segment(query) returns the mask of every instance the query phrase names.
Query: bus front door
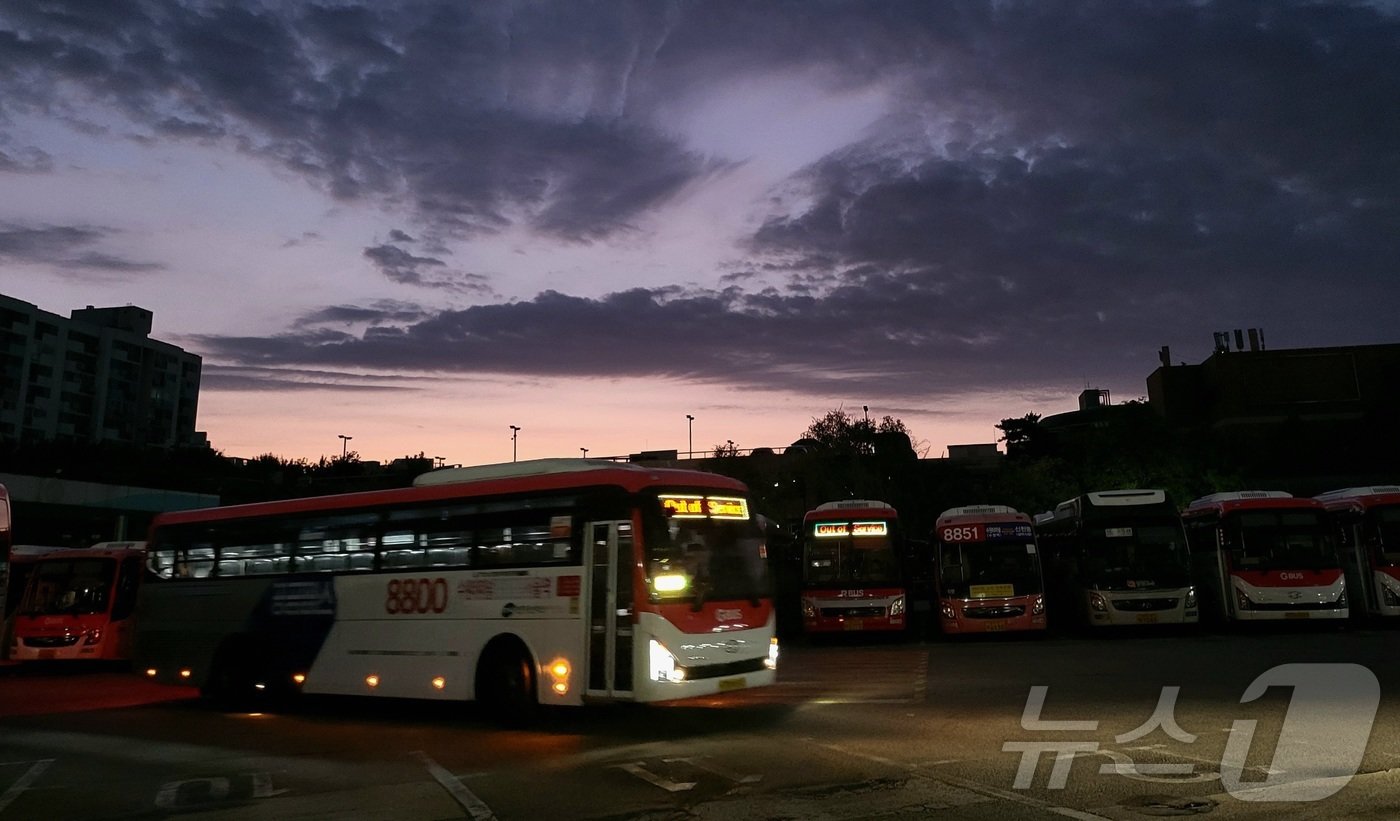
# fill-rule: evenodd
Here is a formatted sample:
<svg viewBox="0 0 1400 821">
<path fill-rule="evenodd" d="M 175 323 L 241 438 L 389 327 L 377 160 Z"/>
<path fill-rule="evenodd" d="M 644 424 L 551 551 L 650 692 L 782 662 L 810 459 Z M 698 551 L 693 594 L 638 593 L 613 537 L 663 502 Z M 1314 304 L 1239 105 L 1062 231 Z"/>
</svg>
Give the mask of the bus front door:
<svg viewBox="0 0 1400 821">
<path fill-rule="evenodd" d="M 587 696 L 613 698 L 632 696 L 634 619 L 633 584 L 633 538 L 632 523 L 628 521 L 592 523 L 588 527 L 588 555 L 584 558 L 589 567 L 589 607 Z"/>
</svg>

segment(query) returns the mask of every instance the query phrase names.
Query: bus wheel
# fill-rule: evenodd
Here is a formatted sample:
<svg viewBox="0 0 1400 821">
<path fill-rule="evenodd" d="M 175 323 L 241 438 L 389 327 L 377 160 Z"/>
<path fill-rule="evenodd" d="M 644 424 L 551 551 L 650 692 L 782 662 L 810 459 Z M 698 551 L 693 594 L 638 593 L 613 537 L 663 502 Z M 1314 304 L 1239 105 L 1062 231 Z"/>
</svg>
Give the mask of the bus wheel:
<svg viewBox="0 0 1400 821">
<path fill-rule="evenodd" d="M 492 641 L 483 652 L 476 673 L 476 698 L 494 718 L 515 725 L 526 723 L 533 718 L 538 706 L 535 667 L 526 648 L 516 639 L 499 638 Z"/>
</svg>

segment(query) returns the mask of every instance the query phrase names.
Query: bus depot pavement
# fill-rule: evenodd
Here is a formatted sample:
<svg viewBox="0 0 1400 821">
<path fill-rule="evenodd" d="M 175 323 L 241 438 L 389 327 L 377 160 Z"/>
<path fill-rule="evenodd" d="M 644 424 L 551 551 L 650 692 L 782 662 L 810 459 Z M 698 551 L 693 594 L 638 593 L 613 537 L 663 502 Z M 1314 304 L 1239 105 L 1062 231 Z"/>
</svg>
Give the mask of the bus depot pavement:
<svg viewBox="0 0 1400 821">
<path fill-rule="evenodd" d="M 0 660 L 0 718 L 128 707 L 197 697 L 197 692 L 192 688 L 158 684 L 120 668 L 96 667 L 76 672 L 70 666 L 59 670 L 45 664 L 20 664 Z"/>
</svg>

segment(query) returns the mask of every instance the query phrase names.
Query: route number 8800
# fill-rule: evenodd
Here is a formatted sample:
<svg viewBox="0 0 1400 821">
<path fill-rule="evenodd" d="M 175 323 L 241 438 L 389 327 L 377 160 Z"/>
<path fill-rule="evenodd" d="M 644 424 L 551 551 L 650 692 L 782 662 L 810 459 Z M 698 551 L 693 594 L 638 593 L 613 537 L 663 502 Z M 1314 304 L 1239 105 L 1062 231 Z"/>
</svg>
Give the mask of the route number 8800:
<svg viewBox="0 0 1400 821">
<path fill-rule="evenodd" d="M 448 602 L 448 587 L 445 578 L 393 579 L 388 581 L 386 590 L 385 611 L 389 614 L 421 614 L 432 613 L 439 614 L 445 612 Z"/>
</svg>

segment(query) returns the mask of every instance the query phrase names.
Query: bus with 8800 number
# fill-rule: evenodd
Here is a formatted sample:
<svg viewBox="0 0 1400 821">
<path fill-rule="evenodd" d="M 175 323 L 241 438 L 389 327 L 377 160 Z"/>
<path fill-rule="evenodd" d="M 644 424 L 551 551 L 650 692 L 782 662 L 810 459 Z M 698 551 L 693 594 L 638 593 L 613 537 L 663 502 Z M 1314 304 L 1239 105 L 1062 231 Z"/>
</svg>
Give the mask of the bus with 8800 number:
<svg viewBox="0 0 1400 821">
<path fill-rule="evenodd" d="M 773 683 L 778 653 L 764 544 L 740 481 L 700 471 L 661 469 L 598 460 L 550 459 L 435 471 L 418 477 L 415 487 L 163 514 L 154 521 L 149 538 L 150 571 L 139 601 L 137 667 L 158 680 L 191 683 L 221 702 L 263 701 L 302 693 L 490 702 L 505 713 L 525 712 L 538 704 L 577 705 L 592 701 L 659 702 Z"/>
</svg>

